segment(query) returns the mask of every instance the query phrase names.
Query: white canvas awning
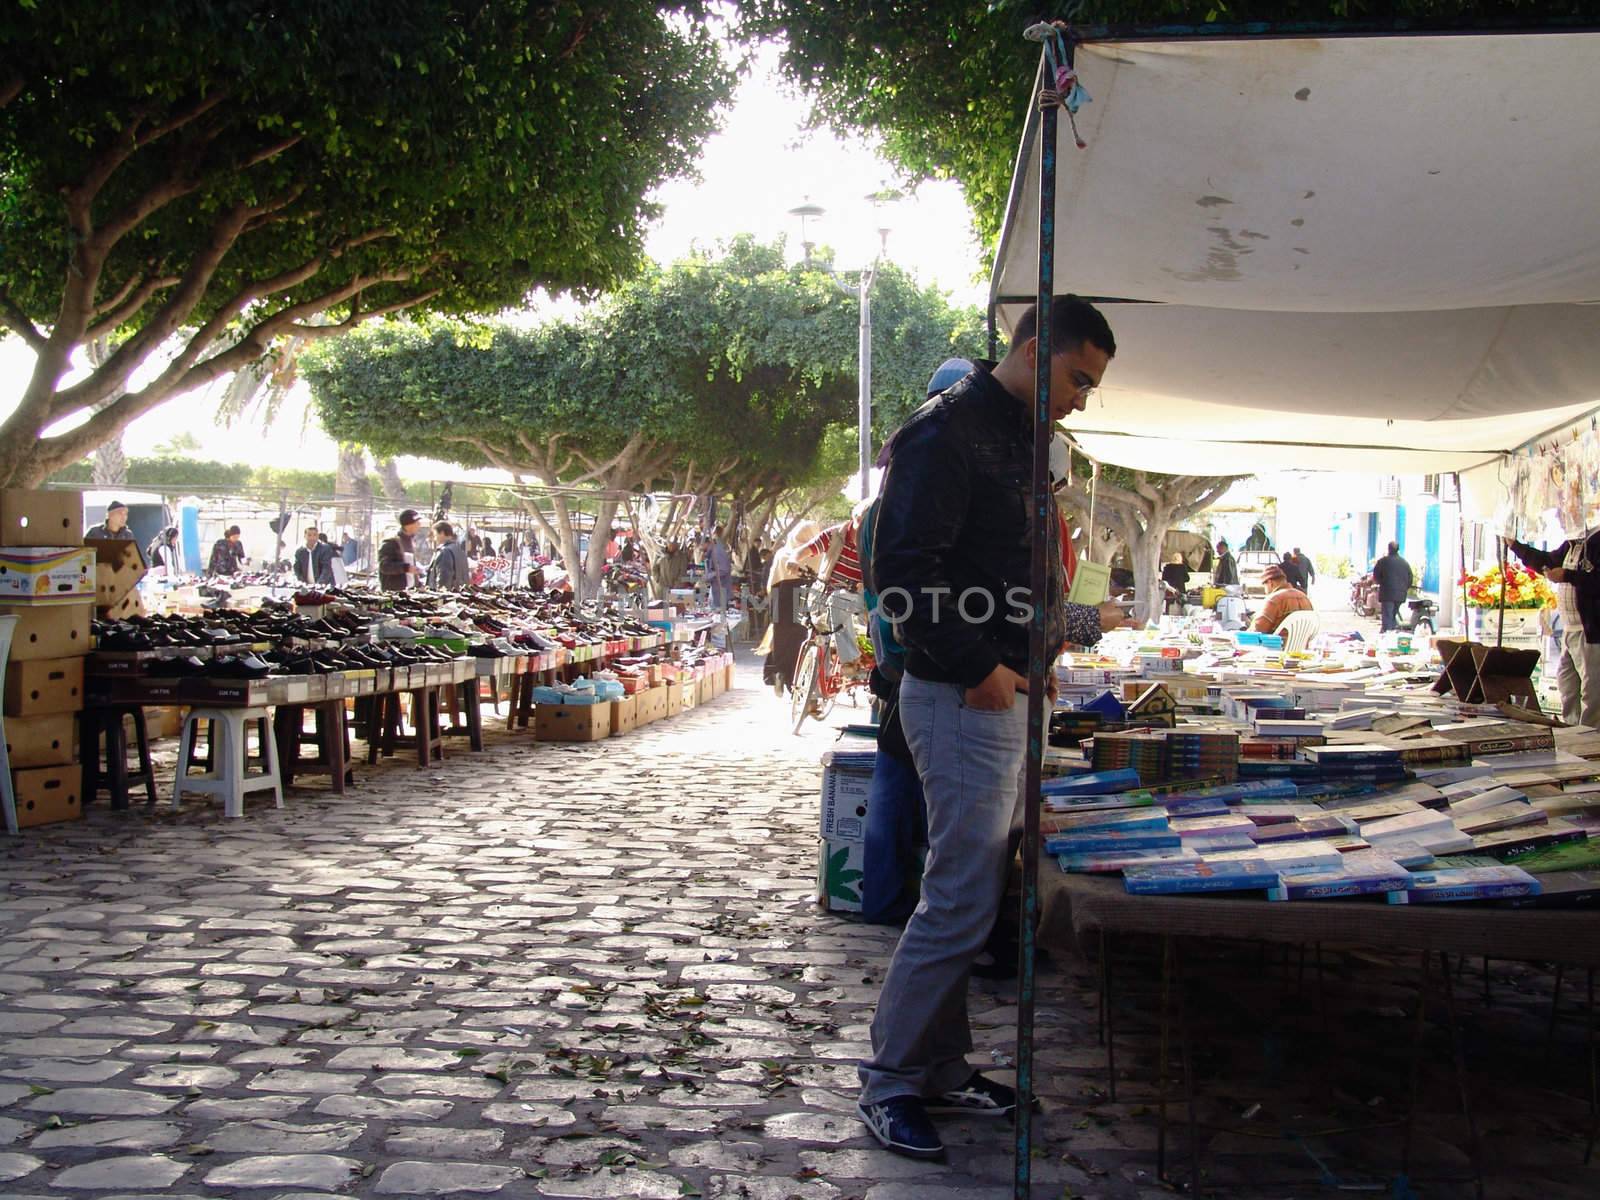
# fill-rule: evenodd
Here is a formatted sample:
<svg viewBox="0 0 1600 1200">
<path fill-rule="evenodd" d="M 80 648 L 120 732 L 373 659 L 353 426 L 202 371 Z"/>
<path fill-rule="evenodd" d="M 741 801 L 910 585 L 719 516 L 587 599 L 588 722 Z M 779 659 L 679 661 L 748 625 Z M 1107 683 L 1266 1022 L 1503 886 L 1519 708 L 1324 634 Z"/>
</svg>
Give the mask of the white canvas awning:
<svg viewBox="0 0 1600 1200">
<path fill-rule="evenodd" d="M 1076 119 L 1088 149 L 1076 150 L 1065 114 L 1059 121 L 1056 290 L 1159 304 L 1105 304 L 1120 344 L 1103 403 L 1072 419 L 1088 451 L 1125 465 L 1172 471 L 1199 453 L 1228 455 L 1230 471 L 1292 465 L 1399 472 L 1449 470 L 1485 461 L 1600 403 L 1600 234 L 1600 33 L 1243 39 L 1083 44 L 1075 55 L 1080 78 L 1093 98 Z M 1031 112 L 990 288 L 1005 328 L 1037 289 L 1038 114 Z"/>
</svg>

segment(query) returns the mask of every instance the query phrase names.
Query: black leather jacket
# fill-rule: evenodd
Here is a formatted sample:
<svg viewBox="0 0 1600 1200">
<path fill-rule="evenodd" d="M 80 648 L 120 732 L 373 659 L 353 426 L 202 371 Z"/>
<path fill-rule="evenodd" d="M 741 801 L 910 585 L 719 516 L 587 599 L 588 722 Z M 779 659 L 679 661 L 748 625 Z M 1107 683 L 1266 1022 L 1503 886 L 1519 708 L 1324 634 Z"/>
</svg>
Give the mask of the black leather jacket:
<svg viewBox="0 0 1600 1200">
<path fill-rule="evenodd" d="M 999 663 L 1026 674 L 1029 654 L 1030 506 L 1033 424 L 1031 407 L 1003 388 L 983 366 L 918 410 L 895 436 L 878 511 L 872 551 L 872 573 L 882 613 L 895 623 L 897 636 L 907 650 L 906 670 L 922 680 L 977 686 Z M 1046 633 L 1052 655 L 1067 638 L 1059 522 L 1047 520 L 1049 584 L 1046 599 Z"/>
</svg>

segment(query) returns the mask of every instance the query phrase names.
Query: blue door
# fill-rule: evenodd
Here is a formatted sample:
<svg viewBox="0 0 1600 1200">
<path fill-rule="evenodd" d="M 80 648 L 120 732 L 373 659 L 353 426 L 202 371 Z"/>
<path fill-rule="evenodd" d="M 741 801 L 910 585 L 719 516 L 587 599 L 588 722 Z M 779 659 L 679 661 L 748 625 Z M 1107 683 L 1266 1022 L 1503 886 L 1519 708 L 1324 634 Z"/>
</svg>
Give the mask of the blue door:
<svg viewBox="0 0 1600 1200">
<path fill-rule="evenodd" d="M 1425 564 L 1422 577 L 1421 587 L 1424 592 L 1435 593 L 1439 592 L 1440 572 L 1440 506 L 1434 503 L 1427 510 L 1425 524 Z"/>
<path fill-rule="evenodd" d="M 1377 559 L 1378 516 L 1376 512 L 1368 513 L 1366 559 L 1369 564 Z"/>
<path fill-rule="evenodd" d="M 1394 541 L 1398 544 L 1402 557 L 1407 556 L 1407 511 L 1404 505 L 1397 505 L 1396 508 Z"/>
</svg>

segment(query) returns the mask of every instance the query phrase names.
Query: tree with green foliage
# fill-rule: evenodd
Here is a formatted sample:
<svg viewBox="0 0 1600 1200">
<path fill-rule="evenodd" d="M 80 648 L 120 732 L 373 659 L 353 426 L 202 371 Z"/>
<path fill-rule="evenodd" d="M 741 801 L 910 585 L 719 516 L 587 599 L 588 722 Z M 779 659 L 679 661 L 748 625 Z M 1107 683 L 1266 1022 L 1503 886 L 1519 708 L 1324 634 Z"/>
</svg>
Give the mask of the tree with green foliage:
<svg viewBox="0 0 1600 1200">
<path fill-rule="evenodd" d="M 498 467 L 526 487 L 550 491 L 551 516 L 529 512 L 571 565 L 577 563 L 576 503 L 593 500 L 596 527 L 605 531 L 627 497 L 643 492 L 732 498 L 748 513 L 768 516 L 788 488 L 814 482 L 826 429 L 850 420 L 856 397 L 857 303 L 814 265 L 786 266 L 781 248 L 744 239 L 646 272 L 577 320 L 552 322 L 534 329 L 388 322 L 312 350 L 301 363 L 324 425 L 333 436 L 386 453 L 422 454 L 472 467 Z M 971 353 L 980 331 L 976 313 L 953 309 L 943 296 L 891 268 L 883 271 L 875 310 L 883 319 L 874 350 L 874 390 L 884 433 L 917 401 L 935 364 L 954 353 Z M 599 580 L 604 538 L 595 538 L 583 567 L 589 585 Z"/>
<path fill-rule="evenodd" d="M 520 302 L 535 286 L 590 294 L 611 287 L 637 269 L 655 186 L 689 170 L 733 84 L 701 0 L 624 3 L 619 0 L 341 0 L 288 7 L 263 0 L 23 0 L 0 9 L 0 324 L 35 350 L 36 363 L 16 411 L 0 425 L 0 485 L 28 486 L 87 453 L 163 402 L 257 362 L 282 340 L 331 338 L 372 317 L 402 311 L 492 312 Z M 81 348 L 114 334 L 112 352 L 87 375 L 66 383 Z"/>
</svg>

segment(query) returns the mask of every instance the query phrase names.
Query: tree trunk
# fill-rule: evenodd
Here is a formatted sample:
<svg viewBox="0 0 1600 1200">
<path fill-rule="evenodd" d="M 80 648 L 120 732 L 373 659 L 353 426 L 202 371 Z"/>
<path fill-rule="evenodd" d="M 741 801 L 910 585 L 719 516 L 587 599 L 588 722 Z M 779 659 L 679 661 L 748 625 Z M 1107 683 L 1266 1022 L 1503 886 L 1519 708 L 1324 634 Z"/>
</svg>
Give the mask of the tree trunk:
<svg viewBox="0 0 1600 1200">
<path fill-rule="evenodd" d="M 611 537 L 611 526 L 619 507 L 618 501 L 613 498 L 598 501 L 595 521 L 591 534 L 587 557 L 583 567 L 586 597 L 592 597 L 598 594 L 599 587 L 606 563 L 606 549 Z"/>
<path fill-rule="evenodd" d="M 127 482 L 127 458 L 124 450 L 122 434 L 119 432 L 96 449 L 92 457 L 92 481 L 96 486 L 105 487 L 124 486 Z M 111 354 L 109 337 L 101 337 L 86 344 L 85 353 L 91 367 L 98 369 Z M 110 396 L 91 410 L 97 412 L 114 403 L 125 394 L 125 389 L 119 388 Z"/>
<path fill-rule="evenodd" d="M 1163 506 L 1155 509 L 1148 526 L 1142 526 L 1133 531 L 1128 541 L 1128 550 L 1135 576 L 1136 618 L 1144 622 L 1159 621 L 1164 605 L 1165 590 L 1161 575 L 1162 546 L 1170 524 L 1170 511 Z"/>
<path fill-rule="evenodd" d="M 397 466 L 391 457 L 377 458 L 374 463 L 386 499 L 391 503 L 397 505 L 404 504 L 410 499 L 399 475 Z"/>
</svg>

